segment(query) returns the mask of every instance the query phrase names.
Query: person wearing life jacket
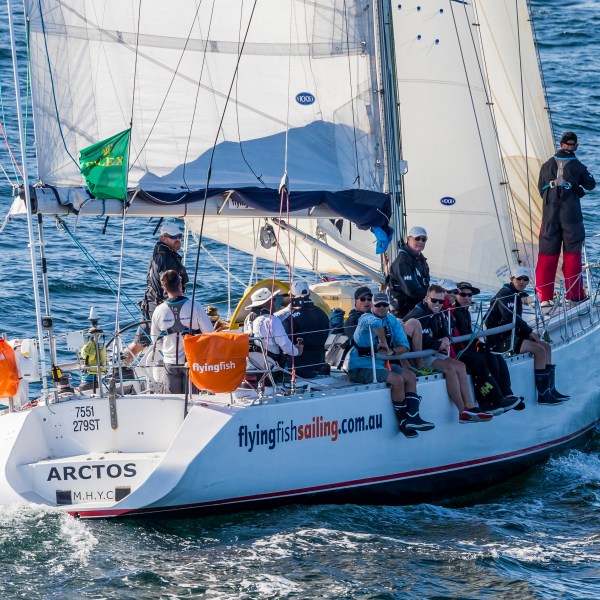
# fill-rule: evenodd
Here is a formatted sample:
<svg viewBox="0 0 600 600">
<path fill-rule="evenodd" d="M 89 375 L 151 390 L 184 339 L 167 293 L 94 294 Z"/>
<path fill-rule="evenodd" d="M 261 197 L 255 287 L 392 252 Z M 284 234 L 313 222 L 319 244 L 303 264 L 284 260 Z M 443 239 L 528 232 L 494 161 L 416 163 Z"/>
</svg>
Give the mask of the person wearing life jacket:
<svg viewBox="0 0 600 600">
<path fill-rule="evenodd" d="M 451 401 L 458 409 L 460 423 L 468 423 L 485 422 L 491 420 L 493 416 L 477 407 L 471 393 L 465 364 L 450 357 L 450 346 L 449 323 L 447 315 L 442 312 L 446 296 L 444 288 L 435 284 L 428 287 L 426 297 L 405 316 L 406 322 L 414 318 L 420 322 L 422 330 L 422 339 L 419 345 L 413 337 L 411 344 L 411 351 L 430 350 L 435 350 L 435 354 L 425 358 L 425 365 L 443 373 L 445 378 L 448 395 Z"/>
<path fill-rule="evenodd" d="M 328 366 L 325 360 L 325 344 L 329 334 L 329 318 L 324 310 L 314 304 L 310 297 L 310 290 L 306 281 L 296 279 L 290 287 L 290 305 L 274 314 L 280 319 L 285 330 L 291 338 L 292 343 L 301 338 L 303 346 L 303 353 L 294 359 L 294 367 L 298 376 L 304 378 L 312 378 L 323 373 L 328 373 Z M 291 367 L 291 359 L 287 358 L 288 367 Z"/>
<path fill-rule="evenodd" d="M 567 300 L 578 302 L 585 299 L 585 291 L 583 286 L 581 253 L 585 235 L 580 199 L 589 191 L 595 188 L 596 182 L 586 167 L 574 156 L 578 146 L 576 133 L 566 131 L 561 138 L 559 151 L 541 167 L 538 184 L 538 188 L 543 200 L 543 210 L 539 241 L 539 251 L 536 269 L 536 291 L 543 307 L 553 306 L 554 284 L 561 247 L 563 251 L 563 270 Z"/>
<path fill-rule="evenodd" d="M 429 267 L 426 259 L 422 252 L 427 241 L 427 232 L 423 227 L 415 226 L 409 230 L 406 243 L 400 241 L 400 248 L 397 256 L 390 266 L 390 273 L 386 280 L 387 291 L 391 301 L 392 313 L 401 319 L 425 297 L 430 281 Z"/>
<path fill-rule="evenodd" d="M 513 266 L 510 283 L 504 284 L 491 301 L 489 311 L 485 318 L 486 329 L 513 323 L 513 315 L 515 324 L 515 344 L 513 350 L 515 354 L 524 353 L 532 353 L 534 357 L 534 365 L 535 381 L 538 394 L 537 400 L 539 404 L 554 405 L 569 399 L 568 395 L 562 394 L 555 389 L 555 373 L 556 365 L 552 364 L 551 346 L 537 335 L 522 317 L 523 305 L 522 299 L 529 295 L 524 291 L 530 280 L 528 268 Z M 487 336 L 487 342 L 493 352 L 503 353 L 511 350 L 511 344 L 513 337 L 513 331 L 509 331 Z"/>
<path fill-rule="evenodd" d="M 173 221 L 167 221 L 161 227 L 159 240 L 155 245 L 152 257 L 148 267 L 147 278 L 147 288 L 140 306 L 144 318 L 150 320 L 154 311 L 167 297 L 161 282 L 161 275 L 169 270 L 174 270 L 181 278 L 183 292 L 189 279 L 186 269 L 178 252 L 181 247 L 182 233 L 177 223 Z M 134 340 L 125 350 L 124 357 L 127 364 L 131 363 L 137 354 L 150 345 L 150 328 L 147 324 L 138 328 Z"/>
<path fill-rule="evenodd" d="M 181 276 L 174 270 L 168 270 L 160 276 L 161 284 L 167 297 L 153 312 L 151 326 L 151 338 L 154 345 L 161 337 L 163 340 L 162 351 L 165 368 L 164 393 L 182 394 L 186 391 L 187 375 L 186 360 L 182 336 L 186 334 L 210 333 L 214 332 L 213 326 L 204 308 L 195 300 L 192 306 L 192 301 L 183 295 L 183 285 Z"/>
<path fill-rule="evenodd" d="M 486 412 L 495 416 L 499 415 L 519 405 L 522 400 L 512 393 L 509 372 L 501 356 L 487 351 L 479 339 L 473 339 L 462 342 L 457 342 L 452 345 L 456 354 L 456 358 L 466 365 L 467 371 L 472 378 L 475 395 L 480 408 Z M 451 316 L 454 336 L 474 335 L 470 310 L 473 296 L 480 293 L 480 289 L 467 282 L 460 282 L 454 286 L 456 291 L 454 303 L 451 307 Z M 505 368 L 499 365 L 499 361 L 503 362 Z"/>
<path fill-rule="evenodd" d="M 391 364 L 389 371 L 385 365 L 385 359 L 373 356 L 373 350 L 377 354 L 379 347 L 376 330 L 383 329 L 387 343 L 382 349 L 394 351 L 388 358 L 397 359 L 408 351 L 409 345 L 401 322 L 389 312 L 390 300 L 385 292 L 374 293 L 370 312 L 365 311 L 359 319 L 354 333 L 352 347 L 348 356 L 348 373 L 350 381 L 363 384 L 373 383 L 374 376 L 377 382 L 386 383 L 391 386 L 391 400 L 400 431 L 407 438 L 418 438 L 418 431 L 425 431 L 433 429 L 435 425 L 422 419 L 420 415 L 420 398 L 416 392 L 416 376 L 411 371 L 396 364 Z"/>
<path fill-rule="evenodd" d="M 275 297 L 279 292 L 278 288 L 273 290 L 263 287 L 251 293 L 251 304 L 245 308 L 250 312 L 244 322 L 243 331 L 255 338 L 251 343 L 251 351 L 264 352 L 281 366 L 286 367 L 286 355 L 295 357 L 301 355 L 303 351 L 302 340 L 298 340 L 293 345 L 279 318 L 272 313 L 276 307 Z"/>
</svg>

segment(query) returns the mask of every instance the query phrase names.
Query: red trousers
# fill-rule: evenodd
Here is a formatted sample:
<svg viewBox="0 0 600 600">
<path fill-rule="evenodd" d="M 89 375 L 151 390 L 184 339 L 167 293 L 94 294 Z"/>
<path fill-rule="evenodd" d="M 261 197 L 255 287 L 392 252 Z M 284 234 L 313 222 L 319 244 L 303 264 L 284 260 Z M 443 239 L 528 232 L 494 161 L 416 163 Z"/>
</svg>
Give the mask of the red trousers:
<svg viewBox="0 0 600 600">
<path fill-rule="evenodd" d="M 563 262 L 562 269 L 566 293 L 566 298 L 570 300 L 582 300 L 585 294 L 582 276 L 582 265 L 581 252 L 563 252 Z M 559 254 L 539 254 L 536 269 L 536 293 L 538 294 L 540 301 L 551 300 L 554 294 L 554 284 L 559 257 Z"/>
</svg>

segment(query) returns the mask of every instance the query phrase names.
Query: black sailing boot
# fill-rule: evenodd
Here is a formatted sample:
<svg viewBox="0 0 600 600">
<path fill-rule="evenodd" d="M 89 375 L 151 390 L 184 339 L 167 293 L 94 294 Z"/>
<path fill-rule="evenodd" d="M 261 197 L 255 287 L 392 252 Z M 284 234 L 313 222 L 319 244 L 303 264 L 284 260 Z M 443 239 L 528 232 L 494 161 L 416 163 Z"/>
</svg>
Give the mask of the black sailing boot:
<svg viewBox="0 0 600 600">
<path fill-rule="evenodd" d="M 569 397 L 571 396 L 562 394 L 556 390 L 555 385 L 555 378 L 556 364 L 547 364 L 546 367 L 549 373 L 550 377 L 550 381 L 549 383 L 552 395 L 559 399 L 565 401 L 571 398 Z"/>
<path fill-rule="evenodd" d="M 407 404 L 406 399 L 400 403 L 392 401 L 393 406 L 396 418 L 399 426 L 399 430 L 405 437 L 410 438 L 414 438 L 418 437 L 417 431 L 406 429 L 407 421 Z"/>
<path fill-rule="evenodd" d="M 552 405 L 562 404 L 563 400 L 556 397 L 552 394 L 550 386 L 550 372 L 546 369 L 540 370 L 536 369 L 534 370 L 535 376 L 535 381 L 538 394 L 537 400 L 539 404 Z"/>
<path fill-rule="evenodd" d="M 421 397 L 414 393 L 406 393 L 405 400 L 407 407 L 406 413 L 407 417 L 406 422 L 406 428 L 410 430 L 427 431 L 433 429 L 435 425 L 422 419 L 419 413 Z"/>
</svg>

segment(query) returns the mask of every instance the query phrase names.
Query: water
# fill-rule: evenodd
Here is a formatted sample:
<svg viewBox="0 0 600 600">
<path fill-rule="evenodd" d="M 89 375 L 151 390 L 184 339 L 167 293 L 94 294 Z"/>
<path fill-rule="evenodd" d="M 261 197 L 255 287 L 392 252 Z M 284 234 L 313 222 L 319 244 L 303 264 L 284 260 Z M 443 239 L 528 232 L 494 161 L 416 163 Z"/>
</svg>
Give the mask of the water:
<svg viewBox="0 0 600 600">
<path fill-rule="evenodd" d="M 466 505 L 395 507 L 324 506 L 292 506 L 269 511 L 200 519 L 106 522 L 82 522 L 39 507 L 0 507 L 0 598 L 312 598 L 508 598 L 600 598 L 600 435 L 584 448 L 561 455 L 526 475 Z M 580 157 L 596 175 L 600 174 L 598 115 L 600 111 L 599 45 L 600 3 L 594 0 L 536 0 L 533 6 L 556 132 L 573 128 L 581 137 Z M 52 270 L 51 289 L 56 330 L 84 325 L 91 303 L 98 307 L 102 320 L 112 325 L 112 297 L 70 238 L 47 221 L 45 230 Z M 15 219 L 0 234 L 0 328 L 14 336 L 32 333 L 33 301 L 30 292 L 26 227 Z M 147 261 L 153 242 L 154 223 L 127 223 L 128 256 L 122 276 L 131 298 L 141 297 Z M 71 224 L 75 234 L 114 277 L 118 277 L 120 223 L 109 222 L 107 236 L 100 237 L 103 219 Z M 226 313 L 222 271 L 212 264 L 202 272 L 201 295 L 204 302 L 220 302 Z M 10 114 L 11 79 L 6 31 L 6 7 L 1 6 L 0 69 L 6 111 Z M 583 201 L 592 255 L 598 253 L 598 192 Z M 0 187 L 0 219 L 8 209 L 10 190 Z M 16 141 L 14 120 L 8 119 L 7 130 Z M 4 148 L 0 148 L 0 162 L 9 165 Z M 224 250 L 214 246 L 220 260 L 227 261 Z M 242 266 L 238 254 L 231 256 L 233 266 Z"/>
</svg>

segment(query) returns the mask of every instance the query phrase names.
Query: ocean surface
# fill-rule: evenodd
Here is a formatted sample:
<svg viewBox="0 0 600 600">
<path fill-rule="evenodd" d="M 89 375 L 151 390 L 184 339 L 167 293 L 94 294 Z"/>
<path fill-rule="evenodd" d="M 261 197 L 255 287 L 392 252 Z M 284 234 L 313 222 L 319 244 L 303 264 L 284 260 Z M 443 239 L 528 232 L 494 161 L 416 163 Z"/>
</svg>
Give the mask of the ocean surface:
<svg viewBox="0 0 600 600">
<path fill-rule="evenodd" d="M 560 454 L 541 467 L 467 504 L 398 507 L 330 506 L 291 506 L 274 510 L 208 518 L 85 522 L 38 507 L 0 507 L 0 598 L 352 598 L 587 599 L 600 598 L 600 435 L 596 434 L 585 448 Z M 600 173 L 600 2 L 596 0 L 535 0 L 532 5 L 555 131 L 574 130 L 580 135 L 580 157 L 597 177 Z M 114 329 L 114 297 L 77 245 L 84 246 L 113 278 L 118 279 L 121 224 L 116 220 L 108 222 L 106 235 L 101 235 L 103 220 L 69 221 L 70 233 L 58 230 L 50 219 L 45 222 L 53 316 L 57 332 L 84 327 L 90 306 L 95 305 L 107 330 Z M 0 331 L 15 337 L 35 333 L 26 225 L 20 220 L 11 220 L 0 233 Z M 139 299 L 143 291 L 147 261 L 154 242 L 155 223 L 140 221 L 126 224 L 127 255 L 121 276 L 130 298 Z M 3 120 L 14 148 L 18 147 L 5 5 L 0 10 L 0 68 Z M 226 274 L 211 258 L 203 257 L 201 297 L 205 303 L 218 302 L 223 313 L 227 313 Z M 599 195 L 596 191 L 583 201 L 591 259 L 599 258 Z M 207 246 L 221 264 L 229 263 L 243 280 L 240 256 L 212 243 Z M 0 229 L 10 205 L 11 187 L 0 172 Z M 16 179 L 0 137 L 0 161 L 12 182 Z M 583 357 L 593 370 L 598 368 L 597 357 Z M 234 296 L 243 290 L 242 283 L 233 282 Z"/>
</svg>

